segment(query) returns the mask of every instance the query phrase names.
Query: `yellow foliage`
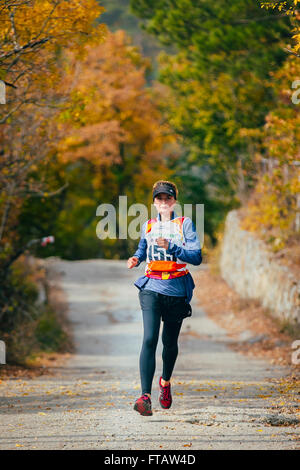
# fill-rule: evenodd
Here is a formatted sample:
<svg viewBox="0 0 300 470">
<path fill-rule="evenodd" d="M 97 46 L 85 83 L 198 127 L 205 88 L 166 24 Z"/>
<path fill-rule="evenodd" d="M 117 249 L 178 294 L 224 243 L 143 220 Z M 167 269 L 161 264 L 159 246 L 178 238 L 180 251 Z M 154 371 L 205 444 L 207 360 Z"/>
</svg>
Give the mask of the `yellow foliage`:
<svg viewBox="0 0 300 470">
<path fill-rule="evenodd" d="M 85 48 L 87 44 L 98 44 L 104 40 L 107 29 L 105 25 L 94 25 L 105 8 L 99 6 L 97 0 L 43 0 L 21 0 L 17 2 L 9 0 L 0 9 L 0 22 L 1 26 L 0 33 L 0 78 L 18 87 L 24 100 L 24 93 L 38 88 L 42 91 L 54 88 L 59 76 L 61 66 L 60 57 L 63 49 L 67 48 L 73 52 L 78 60 L 84 56 L 86 52 Z M 11 88 L 7 90 L 9 103 L 16 102 L 16 89 Z M 1 111 L 6 111 L 7 106 L 2 106 Z"/>
<path fill-rule="evenodd" d="M 300 41 L 299 26 L 300 17 L 299 8 L 300 0 L 288 0 L 290 1 L 268 2 L 260 2 L 262 8 L 271 9 L 275 10 L 276 9 L 281 12 L 285 12 L 285 13 L 290 19 L 292 27 L 292 32 L 296 32 L 298 34 L 293 35 L 292 38 L 294 40 L 294 44 L 291 49 L 291 53 L 297 54 L 300 48 Z"/>
<path fill-rule="evenodd" d="M 300 60 L 290 56 L 283 66 L 274 76 L 273 87 L 278 97 L 276 108 L 267 115 L 265 124 L 262 134 L 262 153 L 257 156 L 257 161 L 263 158 L 267 167 L 263 173 L 257 177 L 257 183 L 247 207 L 246 216 L 242 224 L 245 230 L 255 231 L 271 244 L 272 248 L 276 251 L 284 247 L 291 237 L 298 236 L 295 223 L 296 215 L 299 211 L 300 185 L 300 111 L 299 104 L 294 104 L 292 100 L 291 77 L 300 76 Z"/>
<path fill-rule="evenodd" d="M 0 177 L 1 186 L 0 215 L 1 220 L 0 235 L 0 248 L 4 246 L 7 254 L 13 244 L 17 245 L 16 221 L 24 202 L 32 193 L 45 194 L 45 181 L 39 179 L 39 169 L 48 164 L 59 134 L 59 123 L 52 117 L 64 108 L 69 98 L 69 91 L 61 81 L 65 64 L 63 51 L 68 48 L 79 61 L 85 55 L 87 45 L 103 43 L 107 29 L 105 25 L 95 24 L 104 9 L 100 7 L 97 0 L 7 0 L 0 5 L 0 79 L 12 86 L 6 86 L 6 104 L 0 105 L 0 138 L 2 146 Z M 37 172 L 34 181 L 29 174 L 33 172 Z"/>
<path fill-rule="evenodd" d="M 150 90 L 146 88 L 145 71 L 150 65 L 149 60 L 142 57 L 131 43 L 125 32 L 120 30 L 115 33 L 108 33 L 105 43 L 96 46 L 88 47 L 85 59 L 79 62 L 72 52 L 67 54 L 68 70 L 64 78 L 64 85 L 67 89 L 71 88 L 71 100 L 59 119 L 65 136 L 58 145 L 58 156 L 60 161 L 67 162 L 84 159 L 94 164 L 97 169 L 109 168 L 114 165 L 119 165 L 119 171 L 127 172 L 133 187 L 139 192 L 140 186 L 150 185 L 163 173 L 165 178 L 171 174 L 163 160 L 168 146 L 176 144 L 176 137 L 162 118 L 158 104 L 164 97 L 158 90 Z M 100 187 L 102 183 L 102 173 L 96 170 L 95 179 L 92 183 L 95 188 Z"/>
</svg>

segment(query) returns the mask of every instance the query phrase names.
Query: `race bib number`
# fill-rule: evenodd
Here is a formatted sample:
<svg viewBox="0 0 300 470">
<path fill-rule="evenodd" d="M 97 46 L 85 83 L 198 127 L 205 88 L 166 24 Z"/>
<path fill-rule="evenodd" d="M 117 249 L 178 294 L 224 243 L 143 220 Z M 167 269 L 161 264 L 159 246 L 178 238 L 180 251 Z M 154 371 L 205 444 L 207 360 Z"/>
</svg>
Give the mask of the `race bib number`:
<svg viewBox="0 0 300 470">
<path fill-rule="evenodd" d="M 169 254 L 167 254 L 166 249 L 154 244 L 152 244 L 148 246 L 148 248 L 147 253 L 149 261 L 153 261 L 158 260 L 156 261 L 162 260 L 169 261 L 173 261 L 174 259 L 173 255 Z"/>
</svg>

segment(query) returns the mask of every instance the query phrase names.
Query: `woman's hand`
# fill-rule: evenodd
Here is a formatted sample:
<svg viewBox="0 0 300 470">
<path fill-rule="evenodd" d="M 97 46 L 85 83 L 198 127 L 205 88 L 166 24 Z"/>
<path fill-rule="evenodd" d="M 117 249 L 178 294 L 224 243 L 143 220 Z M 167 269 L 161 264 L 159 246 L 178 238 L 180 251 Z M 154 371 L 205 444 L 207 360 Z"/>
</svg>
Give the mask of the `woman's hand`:
<svg viewBox="0 0 300 470">
<path fill-rule="evenodd" d="M 156 239 L 156 243 L 159 247 L 163 248 L 168 249 L 169 245 L 169 241 L 167 239 L 163 238 L 162 239 L 161 237 Z"/>
<path fill-rule="evenodd" d="M 139 260 L 137 257 L 132 257 L 128 259 L 127 263 L 127 267 L 130 269 L 136 266 Z"/>
</svg>

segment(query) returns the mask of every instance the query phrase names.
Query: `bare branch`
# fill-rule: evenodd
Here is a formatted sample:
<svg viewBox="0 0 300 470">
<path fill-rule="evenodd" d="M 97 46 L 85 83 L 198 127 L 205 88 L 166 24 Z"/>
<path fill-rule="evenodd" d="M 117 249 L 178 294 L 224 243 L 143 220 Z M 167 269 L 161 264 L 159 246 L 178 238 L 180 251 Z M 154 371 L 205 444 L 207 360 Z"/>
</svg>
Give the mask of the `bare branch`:
<svg viewBox="0 0 300 470">
<path fill-rule="evenodd" d="M 283 50 L 284 50 L 290 54 L 291 54 L 299 58 L 300 58 L 300 54 L 298 54 L 286 48 L 283 48 Z"/>
<path fill-rule="evenodd" d="M 24 103 L 24 101 L 21 101 L 19 104 L 12 109 L 11 109 L 9 113 L 8 113 L 1 119 L 0 120 L 0 124 L 4 124 L 11 115 L 21 107 Z"/>
<path fill-rule="evenodd" d="M 12 87 L 16 89 L 17 87 L 14 85 L 10 83 L 5 81 L 6 80 L 2 80 L 5 84 L 6 85 Z"/>
<path fill-rule="evenodd" d="M 235 21 L 231 24 L 245 24 L 253 22 L 269 21 L 281 19 L 281 18 L 289 16 L 285 13 L 281 13 L 283 14 L 275 15 L 268 15 L 268 16 L 245 19 L 240 19 L 236 21 Z"/>
<path fill-rule="evenodd" d="M 37 41 L 31 41 L 25 45 L 16 50 L 16 49 L 13 50 L 1 55 L 0 58 L 1 59 L 5 59 L 15 54 L 17 54 L 21 53 L 27 49 L 32 48 L 33 48 L 38 45 L 43 44 L 47 42 L 52 38 L 50 37 L 47 38 L 47 37 Z"/>
<path fill-rule="evenodd" d="M 48 192 L 36 191 L 36 192 L 32 194 L 32 196 L 41 197 L 52 197 L 62 192 L 65 188 L 69 186 L 69 184 L 67 181 L 63 186 L 56 190 L 49 193 Z"/>
<path fill-rule="evenodd" d="M 13 41 L 15 49 L 15 50 L 19 50 L 20 49 L 20 45 L 18 43 L 16 30 L 15 26 L 14 17 L 15 11 L 10 11 L 9 12 L 9 16 L 10 18 L 12 29 L 13 37 Z M 11 9 L 11 7 L 9 7 L 9 10 Z"/>
<path fill-rule="evenodd" d="M 48 18 L 45 19 L 44 23 L 41 28 L 40 32 L 36 35 L 34 39 L 37 40 L 39 36 L 40 37 L 44 30 L 52 15 L 54 11 L 59 3 L 60 2 L 56 2 L 52 10 L 49 14 Z"/>
<path fill-rule="evenodd" d="M 3 235 L 5 224 L 7 219 L 10 206 L 11 202 L 11 198 L 16 185 L 15 181 L 13 181 L 9 188 L 8 196 L 6 202 L 4 210 L 2 216 L 1 224 L 0 229 L 0 240 L 1 240 Z"/>
</svg>

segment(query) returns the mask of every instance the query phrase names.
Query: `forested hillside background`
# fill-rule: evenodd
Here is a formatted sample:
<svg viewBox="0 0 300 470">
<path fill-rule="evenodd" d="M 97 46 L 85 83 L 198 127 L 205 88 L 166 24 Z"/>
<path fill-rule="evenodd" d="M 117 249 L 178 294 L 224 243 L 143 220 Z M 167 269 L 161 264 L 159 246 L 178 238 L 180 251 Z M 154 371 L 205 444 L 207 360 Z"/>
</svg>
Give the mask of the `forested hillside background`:
<svg viewBox="0 0 300 470">
<path fill-rule="evenodd" d="M 157 79 L 158 75 L 158 65 L 157 56 L 161 51 L 165 51 L 170 54 L 175 54 L 177 49 L 175 45 L 166 46 L 160 43 L 156 37 L 148 33 L 142 27 L 142 20 L 135 15 L 130 6 L 130 0 L 125 0 L 121 1 L 117 0 L 99 0 L 99 2 L 105 9 L 99 20 L 105 23 L 113 33 L 122 28 L 132 40 L 133 44 L 140 48 L 142 55 L 151 59 L 151 69 L 147 71 L 146 78 L 147 84 L 150 85 L 153 80 Z"/>
</svg>

